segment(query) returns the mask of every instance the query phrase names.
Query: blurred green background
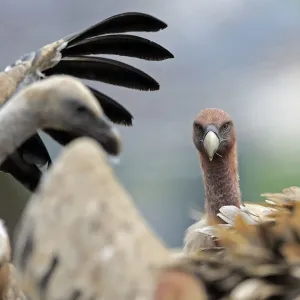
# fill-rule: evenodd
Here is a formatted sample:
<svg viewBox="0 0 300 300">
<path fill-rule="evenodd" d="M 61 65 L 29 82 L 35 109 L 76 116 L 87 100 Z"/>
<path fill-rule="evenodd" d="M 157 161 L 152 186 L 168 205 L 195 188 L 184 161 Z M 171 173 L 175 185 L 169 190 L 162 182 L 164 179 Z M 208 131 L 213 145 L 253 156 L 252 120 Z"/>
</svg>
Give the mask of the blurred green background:
<svg viewBox="0 0 300 300">
<path fill-rule="evenodd" d="M 1 44 L 0 66 L 4 68 L 20 56 L 45 44 L 82 29 L 112 15 L 126 11 L 138 11 L 151 14 L 165 21 L 170 26 L 162 32 L 143 34 L 148 38 L 160 43 L 174 53 L 175 59 L 162 62 L 150 62 L 134 59 L 120 59 L 144 70 L 161 83 L 161 90 L 156 92 L 143 92 L 96 83 L 98 88 L 125 105 L 135 116 L 133 128 L 119 127 L 124 141 L 124 151 L 119 165 L 113 166 L 121 181 L 132 195 L 138 207 L 156 232 L 173 248 L 181 245 L 185 229 L 193 222 L 189 217 L 191 209 L 203 210 L 204 195 L 198 157 L 191 140 L 192 121 L 198 112 L 207 107 L 218 107 L 224 109 L 232 115 L 237 128 L 241 187 L 244 201 L 259 201 L 261 192 L 277 192 L 286 186 L 299 185 L 300 147 L 300 109 L 299 90 L 300 68 L 300 1 L 261 0 L 171 0 L 136 1 L 132 0 L 63 0 L 17 0 L 4 3 L 0 11 L 1 26 L 0 35 Z M 26 191 L 9 176 L 0 174 L 0 215 L 5 221 L 11 233 L 29 195 Z M 53 141 L 45 137 L 54 158 L 61 150 Z"/>
</svg>

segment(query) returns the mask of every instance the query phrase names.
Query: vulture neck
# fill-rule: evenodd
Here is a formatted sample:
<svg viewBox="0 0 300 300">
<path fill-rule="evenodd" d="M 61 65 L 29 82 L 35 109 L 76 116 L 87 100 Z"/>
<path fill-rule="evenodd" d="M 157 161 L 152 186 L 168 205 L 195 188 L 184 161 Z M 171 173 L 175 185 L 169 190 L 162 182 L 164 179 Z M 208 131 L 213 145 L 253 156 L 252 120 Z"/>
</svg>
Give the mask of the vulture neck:
<svg viewBox="0 0 300 300">
<path fill-rule="evenodd" d="M 30 102 L 26 99 L 12 98 L 3 105 L 0 110 L 0 165 L 4 162 L 6 158 L 16 150 L 21 144 L 35 133 L 38 127 L 39 119 L 38 121 L 37 115 L 34 108 L 30 107 Z"/>
<path fill-rule="evenodd" d="M 205 210 L 208 217 L 216 218 L 220 208 L 225 205 L 229 205 L 240 206 L 241 202 L 241 194 L 239 184 L 238 166 L 237 157 L 237 150 L 235 145 L 227 154 L 221 157 L 215 155 L 213 160 L 210 162 L 207 156 L 200 153 L 200 158 L 202 169 L 205 192 L 206 199 L 205 202 Z"/>
</svg>

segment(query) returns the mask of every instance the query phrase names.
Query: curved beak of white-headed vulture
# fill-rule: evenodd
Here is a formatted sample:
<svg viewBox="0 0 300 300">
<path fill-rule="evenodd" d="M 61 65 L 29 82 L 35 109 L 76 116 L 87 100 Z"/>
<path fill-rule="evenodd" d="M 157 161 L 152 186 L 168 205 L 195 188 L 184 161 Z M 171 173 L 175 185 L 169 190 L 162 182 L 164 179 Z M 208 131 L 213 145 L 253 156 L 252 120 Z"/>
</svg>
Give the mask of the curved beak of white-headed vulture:
<svg viewBox="0 0 300 300">
<path fill-rule="evenodd" d="M 210 161 L 212 161 L 214 156 L 218 149 L 220 144 L 220 141 L 218 135 L 218 129 L 214 126 L 213 125 L 209 125 L 206 129 L 206 132 L 204 138 L 203 143 L 205 150 L 207 153 Z"/>
<path fill-rule="evenodd" d="M 121 139 L 118 130 L 106 119 L 104 115 L 89 121 L 85 127 L 81 127 L 76 130 L 79 135 L 91 137 L 97 141 L 109 155 L 114 156 L 118 156 L 121 151 Z"/>
</svg>

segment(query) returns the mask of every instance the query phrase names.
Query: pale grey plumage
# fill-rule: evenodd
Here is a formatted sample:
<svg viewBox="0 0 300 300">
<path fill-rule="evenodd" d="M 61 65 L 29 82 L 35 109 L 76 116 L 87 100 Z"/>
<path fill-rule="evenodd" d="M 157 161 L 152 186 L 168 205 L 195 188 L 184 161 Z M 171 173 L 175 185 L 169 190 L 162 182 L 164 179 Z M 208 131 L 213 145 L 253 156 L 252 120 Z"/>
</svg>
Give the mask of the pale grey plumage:
<svg viewBox="0 0 300 300">
<path fill-rule="evenodd" d="M 133 299 L 140 299 L 151 300 L 153 295 L 157 268 L 169 260 L 169 253 L 162 243 L 151 230 L 146 222 L 135 207 L 131 198 L 118 181 L 110 167 L 107 163 L 103 152 L 92 139 L 81 138 L 69 144 L 44 178 L 37 194 L 32 197 L 24 211 L 15 236 L 16 240 L 15 263 L 22 275 L 24 286 L 24 291 L 29 295 L 31 300 L 70 299 L 76 295 L 86 299 L 112 299 L 116 300 Z"/>
</svg>

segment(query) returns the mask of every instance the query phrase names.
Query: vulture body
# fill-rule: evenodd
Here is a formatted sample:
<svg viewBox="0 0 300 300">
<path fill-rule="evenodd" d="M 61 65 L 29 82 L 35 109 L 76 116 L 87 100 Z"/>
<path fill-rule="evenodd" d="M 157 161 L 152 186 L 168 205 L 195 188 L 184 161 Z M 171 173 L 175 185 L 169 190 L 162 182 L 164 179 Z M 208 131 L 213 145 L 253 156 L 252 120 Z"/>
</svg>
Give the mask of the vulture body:
<svg viewBox="0 0 300 300">
<path fill-rule="evenodd" d="M 59 74 L 71 75 L 83 79 L 92 80 L 129 88 L 147 91 L 159 90 L 159 85 L 157 81 L 144 72 L 129 65 L 116 60 L 94 56 L 100 54 L 111 54 L 136 58 L 153 61 L 159 61 L 174 57 L 170 52 L 155 42 L 134 35 L 124 34 L 128 32 L 156 32 L 164 29 L 168 26 L 162 21 L 150 15 L 136 12 L 129 12 L 113 16 L 88 28 L 81 32 L 69 36 L 47 45 L 33 52 L 24 55 L 13 64 L 7 67 L 0 75 L 0 103 L 5 104 L 12 96 L 16 92 L 35 81 L 42 80 L 48 76 Z M 21 145 L 13 155 L 7 158 L 1 168 L 3 172 L 11 173 L 15 178 L 32 191 L 34 191 L 42 175 L 40 167 L 51 164 L 50 156 L 40 136 L 36 133 Z M 115 100 L 92 87 L 87 86 L 99 102 L 106 116 L 113 122 L 118 124 L 131 125 L 133 117 L 129 111 Z M 82 136 L 71 131 L 67 132 L 46 127 L 43 131 L 49 135 L 61 145 L 66 145 L 75 138 Z"/>
<path fill-rule="evenodd" d="M 70 299 L 79 297 L 83 299 L 112 299 L 116 300 L 133 299 L 153 300 L 153 296 L 156 280 L 160 266 L 170 260 L 167 248 L 151 230 L 147 223 L 136 208 L 130 196 L 118 181 L 113 171 L 107 162 L 104 153 L 94 140 L 86 138 L 80 138 L 65 147 L 51 168 L 43 178 L 37 192 L 32 195 L 24 210 L 15 232 L 15 240 L 14 263 L 21 276 L 24 292 L 31 300 Z"/>
<path fill-rule="evenodd" d="M 188 275 L 198 281 L 201 287 L 203 299 L 235 299 L 250 300 L 259 299 L 263 300 L 270 299 L 299 299 L 300 295 L 300 272 L 299 268 L 300 256 L 300 246 L 299 242 L 300 230 L 300 205 L 299 201 L 294 207 L 293 213 L 289 214 L 282 214 L 276 221 L 276 223 L 268 222 L 260 222 L 256 224 L 248 224 L 242 217 L 238 216 L 235 224 L 230 230 L 217 226 L 220 247 L 203 250 L 181 259 L 167 268 L 168 272 L 180 272 Z M 190 289 L 187 285 L 185 289 Z"/>
</svg>

